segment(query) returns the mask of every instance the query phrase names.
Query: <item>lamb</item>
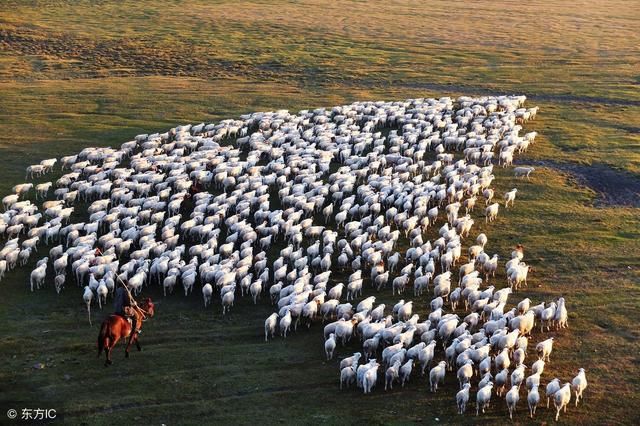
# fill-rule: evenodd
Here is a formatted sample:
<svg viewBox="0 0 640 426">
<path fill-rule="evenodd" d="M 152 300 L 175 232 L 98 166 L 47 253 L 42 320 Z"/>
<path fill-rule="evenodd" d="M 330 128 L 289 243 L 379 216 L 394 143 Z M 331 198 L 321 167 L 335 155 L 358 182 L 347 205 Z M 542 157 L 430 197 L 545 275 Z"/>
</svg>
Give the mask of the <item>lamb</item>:
<svg viewBox="0 0 640 426">
<path fill-rule="evenodd" d="M 466 405 L 469 400 L 469 395 L 470 383 L 465 383 L 460 391 L 457 392 L 456 397 L 456 401 L 458 409 L 459 414 L 464 414 L 466 410 Z"/>
<path fill-rule="evenodd" d="M 510 419 L 512 419 L 513 412 L 515 411 L 517 403 L 519 400 L 519 386 L 513 385 L 512 387 L 506 395 L 506 401 L 509 412 Z"/>
<path fill-rule="evenodd" d="M 575 406 L 577 407 L 579 401 L 582 397 L 582 395 L 587 386 L 587 381 L 584 368 L 580 368 L 577 376 L 572 380 L 571 387 L 575 394 Z"/>
<path fill-rule="evenodd" d="M 478 416 L 481 408 L 484 414 L 485 413 L 485 409 L 489 406 L 493 385 L 494 384 L 490 383 L 484 387 L 478 390 L 476 397 L 476 416 Z"/>
<path fill-rule="evenodd" d="M 527 397 L 527 401 L 530 412 L 530 417 L 533 419 L 537 406 L 538 405 L 540 401 L 540 397 L 538 389 L 538 386 L 535 386 L 530 389 Z"/>
<path fill-rule="evenodd" d="M 536 345 L 536 351 L 538 358 L 546 362 L 550 362 L 550 355 L 552 351 L 553 345 L 553 337 L 545 340 L 541 342 Z"/>
<path fill-rule="evenodd" d="M 554 404 L 556 408 L 556 415 L 555 420 L 558 421 L 560 412 L 564 408 L 565 413 L 567 407 L 570 402 L 571 396 L 571 383 L 565 383 L 559 390 L 555 392 L 554 397 Z"/>
<path fill-rule="evenodd" d="M 440 361 L 437 366 L 432 369 L 431 370 L 429 375 L 430 385 L 431 392 L 436 393 L 437 389 L 439 383 L 443 383 L 446 371 L 447 364 L 446 361 Z"/>
<path fill-rule="evenodd" d="M 335 333 L 331 333 L 329 337 L 330 338 L 326 340 L 324 344 L 327 361 L 333 359 L 336 347 L 336 337 Z"/>
</svg>

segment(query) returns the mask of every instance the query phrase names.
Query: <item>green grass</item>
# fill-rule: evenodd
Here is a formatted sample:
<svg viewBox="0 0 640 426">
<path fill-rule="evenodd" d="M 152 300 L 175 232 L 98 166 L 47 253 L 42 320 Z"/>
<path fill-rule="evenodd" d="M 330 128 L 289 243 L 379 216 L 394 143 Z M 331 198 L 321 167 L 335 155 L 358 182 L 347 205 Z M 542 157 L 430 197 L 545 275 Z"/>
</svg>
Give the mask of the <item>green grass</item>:
<svg viewBox="0 0 640 426">
<path fill-rule="evenodd" d="M 359 100 L 490 93 L 526 93 L 540 109 L 538 119 L 525 127 L 541 133 L 525 159 L 602 163 L 640 175 L 640 35 L 636 27 L 640 14 L 631 2 L 493 2 L 411 4 L 404 2 L 265 2 L 145 1 L 6 1 L 0 7 L 0 194 L 24 180 L 24 167 L 43 158 L 74 153 L 86 146 L 116 146 L 138 134 L 163 130 L 178 124 L 210 121 L 259 110 L 314 108 Z M 218 302 L 211 311 L 202 309 L 199 288 L 191 298 L 176 294 L 164 300 L 154 288 L 149 293 L 160 300 L 157 317 L 144 326 L 143 351 L 126 360 L 116 353 L 114 367 L 106 370 L 95 357 L 95 339 L 102 312 L 94 313 L 94 327 L 88 327 L 80 290 L 70 284 L 59 297 L 50 286 L 34 295 L 26 287 L 29 267 L 8 274 L 1 284 L 0 397 L 3 407 L 12 401 L 59 408 L 69 423 L 106 424 L 137 421 L 144 424 L 261 423 L 435 423 L 476 423 L 478 418 L 455 415 L 453 374 L 436 396 L 427 392 L 424 379 L 413 380 L 407 389 L 364 396 L 354 391 L 338 392 L 336 364 L 323 362 L 319 326 L 267 344 L 262 341 L 262 323 L 272 310 L 265 301 L 256 307 L 243 298 L 229 318 L 222 319 Z M 565 295 L 570 313 L 569 330 L 561 332 L 542 382 L 556 376 L 568 381 L 579 367 L 586 367 L 589 383 L 584 404 L 560 417 L 562 422 L 593 424 L 637 424 L 640 382 L 638 356 L 640 289 L 640 221 L 637 208 L 596 208 L 591 205 L 595 194 L 552 168 L 538 168 L 530 181 L 514 181 L 509 170 L 497 170 L 498 196 L 515 185 L 519 188 L 517 204 L 488 228 L 479 217 L 472 234 L 488 230 L 490 252 L 505 258 L 517 242 L 525 244 L 527 259 L 535 268 L 529 288 L 521 294 L 538 301 Z M 480 421 L 506 423 L 506 407 L 500 401 Z M 551 410 L 539 409 L 536 422 L 552 422 Z M 528 423 L 522 401 L 515 421 Z M 47 364 L 43 371 L 31 368 L 36 361 Z M 385 293 L 380 298 L 388 304 L 396 299 Z M 357 348 L 339 349 L 342 357 Z"/>
</svg>

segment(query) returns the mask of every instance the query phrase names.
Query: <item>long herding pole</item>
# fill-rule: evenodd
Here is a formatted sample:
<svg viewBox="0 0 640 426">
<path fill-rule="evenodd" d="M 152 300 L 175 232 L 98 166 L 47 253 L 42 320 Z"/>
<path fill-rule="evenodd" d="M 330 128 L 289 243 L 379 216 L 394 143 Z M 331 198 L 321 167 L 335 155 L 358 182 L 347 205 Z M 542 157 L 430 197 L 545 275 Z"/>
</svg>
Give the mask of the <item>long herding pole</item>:
<svg viewBox="0 0 640 426">
<path fill-rule="evenodd" d="M 119 275 L 116 271 L 115 275 L 118 280 L 124 288 L 125 290 L 128 294 L 129 298 L 132 302 L 135 309 L 139 309 L 141 311 L 145 314 L 147 313 L 143 310 L 145 309 L 140 308 L 135 300 L 128 287 L 119 276 Z M 103 254 L 100 248 L 96 248 L 96 252 L 101 256 L 103 256 Z"/>
</svg>

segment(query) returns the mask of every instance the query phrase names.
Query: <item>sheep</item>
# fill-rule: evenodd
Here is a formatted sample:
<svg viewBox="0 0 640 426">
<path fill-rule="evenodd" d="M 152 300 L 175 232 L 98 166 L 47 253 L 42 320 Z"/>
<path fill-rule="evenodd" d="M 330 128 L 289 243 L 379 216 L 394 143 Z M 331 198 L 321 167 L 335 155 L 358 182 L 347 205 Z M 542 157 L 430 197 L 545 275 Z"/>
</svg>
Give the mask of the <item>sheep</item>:
<svg viewBox="0 0 640 426">
<path fill-rule="evenodd" d="M 34 285 L 38 289 L 40 289 L 44 282 L 46 275 L 46 271 L 47 267 L 46 262 L 40 266 L 36 267 L 31 273 L 30 278 L 30 283 L 31 291 L 34 292 Z"/>
<path fill-rule="evenodd" d="M 276 313 L 272 313 L 265 321 L 264 326 L 265 338 L 265 342 L 268 342 L 268 337 L 270 334 L 272 339 L 273 339 L 275 334 L 278 323 L 278 314 Z"/>
<path fill-rule="evenodd" d="M 552 351 L 553 345 L 553 337 L 550 338 L 538 343 L 536 346 L 536 351 L 538 358 L 549 363 L 550 359 L 550 355 Z"/>
<path fill-rule="evenodd" d="M 565 299 L 561 296 L 558 300 L 556 309 L 555 314 L 553 320 L 556 326 L 556 329 L 562 329 L 568 327 L 568 314 L 565 303 Z"/>
<path fill-rule="evenodd" d="M 531 370 L 532 374 L 542 374 L 545 365 L 545 361 L 541 359 L 539 359 L 533 363 L 531 367 Z"/>
<path fill-rule="evenodd" d="M 221 295 L 221 299 L 223 308 L 222 316 L 223 314 L 223 316 L 230 311 L 230 308 L 234 305 L 234 301 L 235 297 L 234 291 L 230 291 L 226 292 Z M 188 276 L 192 276 L 194 274 L 192 274 Z"/>
<path fill-rule="evenodd" d="M 414 360 L 410 358 L 407 362 L 400 367 L 400 374 L 401 386 L 404 387 L 405 383 L 409 380 L 413 367 Z"/>
<path fill-rule="evenodd" d="M 107 298 L 108 293 L 109 291 L 106 285 L 103 281 L 101 281 L 97 289 L 97 291 L 99 307 L 101 309 L 103 308 L 103 304 L 106 304 Z"/>
<path fill-rule="evenodd" d="M 458 409 L 458 413 L 462 415 L 466 410 L 466 405 L 469 400 L 469 395 L 470 383 L 465 383 L 460 391 L 457 392 L 456 397 L 456 402 Z"/>
<path fill-rule="evenodd" d="M 90 306 L 94 296 L 93 292 L 89 286 L 85 286 L 84 289 L 83 297 L 83 301 L 85 302 L 87 308 L 90 327 L 92 325 L 91 318 L 90 310 Z"/>
<path fill-rule="evenodd" d="M 324 344 L 325 348 L 325 353 L 327 360 L 328 361 L 332 359 L 333 359 L 336 347 L 336 337 L 335 333 L 331 333 L 329 337 L 330 338 L 326 340 Z"/>
<path fill-rule="evenodd" d="M 351 366 L 357 366 L 362 355 L 360 352 L 355 352 L 352 356 L 345 358 L 340 362 L 340 366 L 339 367 L 341 372 L 344 368 Z"/>
<path fill-rule="evenodd" d="M 510 420 L 512 417 L 514 411 L 515 411 L 517 403 L 519 400 L 519 386 L 513 385 L 511 389 L 507 392 L 506 397 L 506 401 L 509 413 Z"/>
<path fill-rule="evenodd" d="M 509 370 L 506 368 L 504 368 L 496 375 L 495 380 L 496 392 L 498 396 L 501 396 L 505 389 L 507 381 L 509 377 Z"/>
<path fill-rule="evenodd" d="M 365 371 L 363 381 L 363 386 L 364 394 L 372 393 L 371 392 L 377 381 L 377 371 L 379 364 L 375 362 Z"/>
<path fill-rule="evenodd" d="M 587 381 L 584 368 L 580 368 L 577 376 L 573 379 L 571 383 L 571 387 L 575 394 L 575 406 L 577 407 L 579 401 L 582 397 L 582 395 L 587 386 Z"/>
<path fill-rule="evenodd" d="M 290 327 L 292 322 L 292 318 L 290 310 L 287 309 L 286 313 L 280 320 L 279 327 L 281 331 L 281 335 L 285 338 L 286 338 L 287 333 L 290 329 Z"/>
<path fill-rule="evenodd" d="M 547 398 L 547 408 L 549 408 L 550 404 L 550 400 L 560 388 L 560 381 L 558 378 L 554 378 L 551 382 L 548 383 L 545 389 L 545 394 Z"/>
<path fill-rule="evenodd" d="M 485 412 L 485 410 L 489 405 L 491 397 L 491 393 L 493 388 L 493 384 L 489 383 L 484 387 L 478 390 L 476 397 L 476 416 L 478 416 L 481 408 L 483 415 Z"/>
<path fill-rule="evenodd" d="M 393 390 L 393 383 L 399 379 L 400 369 L 401 365 L 401 361 L 397 360 L 389 367 L 387 369 L 385 373 L 385 392 L 388 388 Z"/>
<path fill-rule="evenodd" d="M 527 396 L 527 401 L 530 412 L 530 418 L 532 419 L 535 414 L 536 408 L 540 401 L 540 397 L 538 389 L 538 386 L 533 386 L 529 391 L 528 395 Z"/>
<path fill-rule="evenodd" d="M 457 377 L 459 381 L 460 389 L 462 389 L 465 384 L 470 382 L 470 380 L 474 373 L 473 368 L 473 360 L 468 360 L 457 370 Z"/>
<path fill-rule="evenodd" d="M 515 167 L 514 170 L 515 177 L 525 177 L 529 180 L 530 174 L 536 169 L 533 167 L 528 167 L 523 166 L 519 167 Z"/>
<path fill-rule="evenodd" d="M 435 340 L 427 344 L 418 354 L 418 360 L 421 366 L 421 375 L 425 376 L 424 375 L 426 368 L 431 368 L 431 363 L 434 357 L 434 353 L 436 344 Z"/>
<path fill-rule="evenodd" d="M 202 287 L 203 298 L 204 300 L 204 307 L 206 308 L 211 302 L 213 291 L 213 287 L 208 283 Z"/>
<path fill-rule="evenodd" d="M 66 280 L 66 276 L 63 274 L 59 274 L 54 277 L 54 284 L 57 294 L 60 294 Z"/>
<path fill-rule="evenodd" d="M 254 305 L 257 304 L 257 300 L 258 300 L 262 291 L 262 282 L 259 280 L 252 282 L 249 289 L 253 300 Z"/>
<path fill-rule="evenodd" d="M 565 383 L 559 390 L 555 392 L 554 397 L 554 404 L 556 409 L 556 413 L 555 420 L 558 421 L 560 413 L 560 411 L 564 408 L 565 413 L 567 407 L 570 402 L 571 396 L 571 383 Z"/>
<path fill-rule="evenodd" d="M 347 388 L 351 385 L 356 382 L 356 369 L 357 365 L 356 364 L 348 366 L 341 369 L 340 376 L 340 389 L 342 390 L 344 384 Z"/>
<path fill-rule="evenodd" d="M 498 215 L 499 205 L 498 203 L 494 203 L 490 205 L 485 209 L 486 224 L 487 223 L 494 221 Z"/>
<path fill-rule="evenodd" d="M 505 209 L 508 208 L 510 202 L 512 207 L 513 207 L 515 201 L 517 190 L 518 189 L 514 188 L 510 191 L 506 192 L 504 196 L 505 202 Z"/>
<path fill-rule="evenodd" d="M 437 391 L 438 383 L 443 383 L 447 365 L 446 361 L 440 361 L 437 366 L 431 369 L 429 374 L 430 386 L 431 392 L 435 393 Z"/>
</svg>

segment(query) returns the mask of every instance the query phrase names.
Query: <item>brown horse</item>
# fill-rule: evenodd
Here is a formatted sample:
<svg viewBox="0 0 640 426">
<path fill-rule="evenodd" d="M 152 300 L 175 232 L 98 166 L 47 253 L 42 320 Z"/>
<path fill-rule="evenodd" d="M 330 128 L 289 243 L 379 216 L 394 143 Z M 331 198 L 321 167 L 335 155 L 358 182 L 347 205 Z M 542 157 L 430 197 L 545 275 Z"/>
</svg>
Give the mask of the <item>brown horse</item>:
<svg viewBox="0 0 640 426">
<path fill-rule="evenodd" d="M 105 366 L 112 365 L 111 354 L 112 350 L 120 339 L 128 338 L 128 342 L 125 350 L 125 357 L 129 358 L 129 349 L 132 343 L 135 343 L 138 351 L 142 351 L 138 339 L 138 333 L 132 333 L 132 324 L 125 318 L 116 314 L 112 314 L 103 321 L 97 341 L 98 347 L 98 358 L 104 349 L 106 356 Z M 154 305 L 151 299 L 147 298 L 138 308 L 134 310 L 137 320 L 137 326 L 140 330 L 143 321 L 148 317 L 154 316 Z"/>
</svg>

